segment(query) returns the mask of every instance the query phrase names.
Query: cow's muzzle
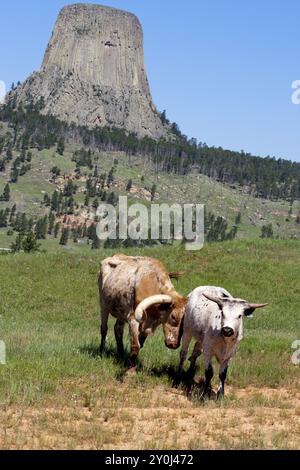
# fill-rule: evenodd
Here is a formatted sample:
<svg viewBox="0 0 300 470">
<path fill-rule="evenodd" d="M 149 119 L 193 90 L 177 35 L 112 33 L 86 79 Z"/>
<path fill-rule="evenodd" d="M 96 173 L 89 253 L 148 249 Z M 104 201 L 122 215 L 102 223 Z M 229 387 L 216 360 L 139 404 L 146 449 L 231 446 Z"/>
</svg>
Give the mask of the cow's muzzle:
<svg viewBox="0 0 300 470">
<path fill-rule="evenodd" d="M 165 344 L 167 348 L 175 350 L 176 348 L 177 350 L 180 344 L 173 342 L 169 342 L 165 341 Z"/>
<path fill-rule="evenodd" d="M 225 337 L 229 337 L 233 336 L 234 332 L 234 330 L 232 328 L 228 327 L 223 327 L 221 331 L 222 335 Z"/>
</svg>

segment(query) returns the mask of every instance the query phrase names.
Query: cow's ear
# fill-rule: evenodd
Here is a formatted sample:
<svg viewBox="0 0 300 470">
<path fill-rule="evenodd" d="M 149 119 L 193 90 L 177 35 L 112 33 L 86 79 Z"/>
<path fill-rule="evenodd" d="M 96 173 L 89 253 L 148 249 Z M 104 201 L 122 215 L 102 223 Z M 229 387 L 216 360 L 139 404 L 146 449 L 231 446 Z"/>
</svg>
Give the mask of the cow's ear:
<svg viewBox="0 0 300 470">
<path fill-rule="evenodd" d="M 259 308 L 263 308 L 269 305 L 267 303 L 261 304 L 248 303 L 244 311 L 245 316 L 251 316 L 253 314 L 254 310 Z"/>
<path fill-rule="evenodd" d="M 255 311 L 255 308 L 246 308 L 244 311 L 244 315 L 247 316 L 252 316 L 254 311 Z"/>
</svg>

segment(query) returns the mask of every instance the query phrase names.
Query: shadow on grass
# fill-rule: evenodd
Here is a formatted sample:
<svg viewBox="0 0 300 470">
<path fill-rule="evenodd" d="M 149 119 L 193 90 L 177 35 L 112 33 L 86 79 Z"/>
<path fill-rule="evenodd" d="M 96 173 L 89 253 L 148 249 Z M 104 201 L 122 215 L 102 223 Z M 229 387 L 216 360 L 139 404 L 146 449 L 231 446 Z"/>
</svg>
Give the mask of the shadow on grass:
<svg viewBox="0 0 300 470">
<path fill-rule="evenodd" d="M 204 404 L 209 399 L 203 396 L 204 388 L 204 378 L 200 377 L 194 377 L 194 371 L 184 371 L 179 378 L 177 371 L 177 368 L 171 365 L 164 364 L 160 367 L 144 368 L 138 357 L 137 359 L 136 371 L 137 370 L 156 377 L 168 377 L 173 387 L 183 391 L 188 399 L 195 402 Z M 125 350 L 123 355 L 119 356 L 116 348 L 111 345 L 107 345 L 103 353 L 100 352 L 100 348 L 94 344 L 81 346 L 79 350 L 82 354 L 86 354 L 94 358 L 110 358 L 114 364 L 121 366 L 121 368 L 116 375 L 116 379 L 123 383 L 130 368 L 130 354 L 128 350 Z M 212 390 L 210 399 L 216 399 L 216 393 Z"/>
<path fill-rule="evenodd" d="M 118 381 L 123 382 L 127 372 L 130 368 L 130 355 L 129 351 L 125 349 L 124 353 L 121 357 L 118 353 L 116 347 L 110 346 L 112 345 L 107 345 L 101 354 L 99 346 L 95 346 L 94 344 L 89 344 L 91 345 L 86 345 L 79 348 L 80 353 L 89 355 L 94 358 L 107 358 L 111 359 L 114 364 L 121 366 L 121 370 L 117 373 L 116 378 Z M 140 368 L 141 366 L 139 359 L 137 359 L 137 368 Z"/>
</svg>

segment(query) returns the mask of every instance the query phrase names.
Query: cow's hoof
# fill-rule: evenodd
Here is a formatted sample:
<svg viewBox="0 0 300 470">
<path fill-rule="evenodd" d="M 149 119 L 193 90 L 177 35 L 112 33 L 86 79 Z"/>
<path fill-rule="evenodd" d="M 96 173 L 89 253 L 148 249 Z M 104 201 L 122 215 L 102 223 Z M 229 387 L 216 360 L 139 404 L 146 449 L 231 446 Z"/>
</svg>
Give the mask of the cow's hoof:
<svg viewBox="0 0 300 470">
<path fill-rule="evenodd" d="M 131 376 L 132 376 L 136 375 L 137 371 L 137 367 L 135 366 L 131 366 L 133 367 L 129 367 L 126 372 L 125 375 L 130 377 Z"/>
<path fill-rule="evenodd" d="M 178 388 L 181 382 L 181 375 L 179 375 L 177 376 L 173 379 L 172 385 L 172 388 Z"/>
</svg>

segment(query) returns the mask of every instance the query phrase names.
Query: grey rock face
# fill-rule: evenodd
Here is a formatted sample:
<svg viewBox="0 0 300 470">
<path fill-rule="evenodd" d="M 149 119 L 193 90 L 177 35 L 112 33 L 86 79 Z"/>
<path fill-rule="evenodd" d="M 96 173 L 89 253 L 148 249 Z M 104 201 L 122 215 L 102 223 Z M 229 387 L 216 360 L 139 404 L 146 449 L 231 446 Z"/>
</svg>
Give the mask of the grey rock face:
<svg viewBox="0 0 300 470">
<path fill-rule="evenodd" d="M 90 127 L 105 126 L 113 126 L 135 132 L 140 136 L 148 136 L 159 138 L 166 135 L 167 129 L 162 123 L 152 100 L 144 64 L 143 33 L 138 19 L 132 13 L 96 5 L 76 4 L 65 7 L 61 10 L 45 54 L 41 70 L 32 74 L 26 81 L 8 96 L 7 100 L 13 100 L 18 104 L 26 104 L 30 101 L 36 103 L 43 97 L 44 103 L 41 113 L 51 114 L 67 122 Z"/>
</svg>

